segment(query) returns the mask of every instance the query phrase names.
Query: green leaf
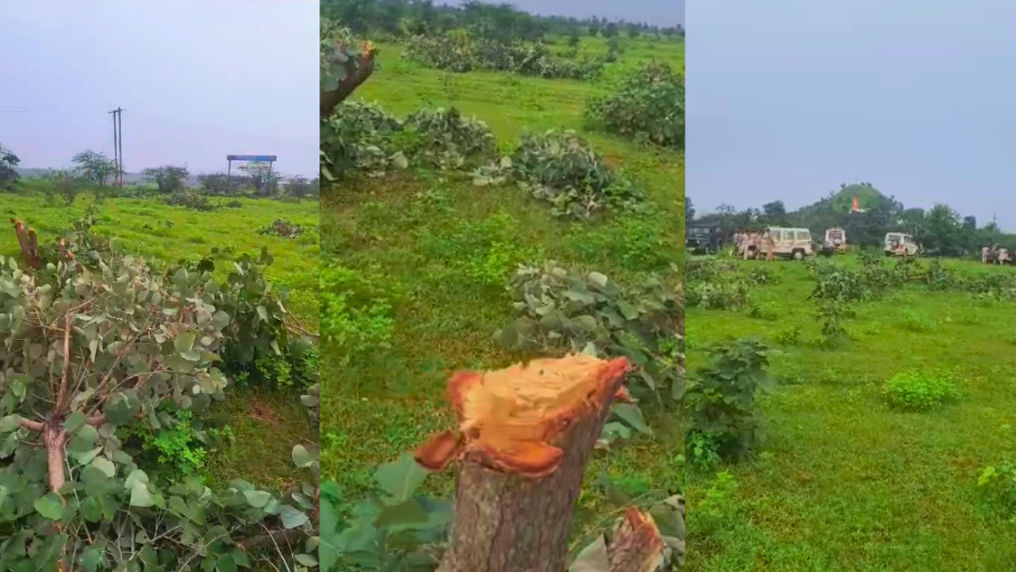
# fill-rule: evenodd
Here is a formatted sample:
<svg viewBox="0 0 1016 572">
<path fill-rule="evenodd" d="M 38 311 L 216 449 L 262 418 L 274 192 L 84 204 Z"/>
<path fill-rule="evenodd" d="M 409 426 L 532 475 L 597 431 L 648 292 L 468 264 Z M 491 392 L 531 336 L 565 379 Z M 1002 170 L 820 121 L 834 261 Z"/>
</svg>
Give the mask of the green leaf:
<svg viewBox="0 0 1016 572">
<path fill-rule="evenodd" d="M 79 561 L 82 567 L 85 572 L 96 572 L 105 566 L 104 550 L 98 546 L 91 546 L 84 551 Z"/>
<path fill-rule="evenodd" d="M 295 445 L 292 451 L 292 459 L 296 466 L 303 468 L 308 467 L 315 461 L 314 456 L 307 448 L 302 445 Z"/>
<path fill-rule="evenodd" d="M 63 425 L 64 429 L 69 433 L 73 433 L 83 426 L 84 426 L 87 420 L 86 416 L 82 413 L 78 411 L 74 411 L 65 418 Z"/>
<path fill-rule="evenodd" d="M 309 518 L 305 513 L 289 505 L 281 505 L 278 512 L 286 529 L 290 529 L 299 527 L 309 523 Z"/>
<path fill-rule="evenodd" d="M 190 331 L 186 331 L 179 334 L 174 341 L 174 348 L 178 354 L 182 354 L 190 351 L 193 347 L 196 337 L 195 333 Z"/>
<path fill-rule="evenodd" d="M 151 507 L 154 503 L 152 496 L 147 484 L 137 479 L 130 488 L 131 493 L 129 505 L 133 507 Z"/>
<path fill-rule="evenodd" d="M 614 403 L 611 408 L 612 412 L 638 431 L 645 434 L 652 434 L 652 430 L 646 423 L 640 409 L 635 404 L 621 403 Z"/>
<path fill-rule="evenodd" d="M 92 461 L 91 466 L 99 470 L 108 477 L 113 478 L 116 472 L 116 467 L 111 461 L 103 457 L 97 457 Z"/>
<path fill-rule="evenodd" d="M 293 558 L 299 563 L 310 568 L 317 567 L 318 563 L 316 558 L 309 554 L 298 554 Z"/>
<path fill-rule="evenodd" d="M 389 527 L 427 523 L 428 519 L 428 515 L 419 502 L 411 498 L 399 504 L 387 506 L 383 509 L 374 521 L 374 525 L 378 527 Z"/>
<path fill-rule="evenodd" d="M 18 429 L 20 425 L 20 417 L 15 414 L 8 415 L 0 419 L 0 433 L 7 433 L 12 432 Z"/>
<path fill-rule="evenodd" d="M 429 474 L 427 470 L 417 463 L 411 454 L 405 452 L 398 460 L 381 464 L 376 471 L 374 475 L 375 480 L 390 497 L 388 504 L 398 504 L 408 500 L 423 482 Z"/>
<path fill-rule="evenodd" d="M 56 493 L 50 492 L 34 501 L 33 506 L 38 513 L 47 519 L 56 521 L 61 518 L 63 510 L 63 501 Z"/>
<path fill-rule="evenodd" d="M 243 495 L 250 505 L 255 508 L 263 508 L 272 499 L 272 495 L 265 491 L 249 490 L 247 491 L 243 491 Z"/>
</svg>

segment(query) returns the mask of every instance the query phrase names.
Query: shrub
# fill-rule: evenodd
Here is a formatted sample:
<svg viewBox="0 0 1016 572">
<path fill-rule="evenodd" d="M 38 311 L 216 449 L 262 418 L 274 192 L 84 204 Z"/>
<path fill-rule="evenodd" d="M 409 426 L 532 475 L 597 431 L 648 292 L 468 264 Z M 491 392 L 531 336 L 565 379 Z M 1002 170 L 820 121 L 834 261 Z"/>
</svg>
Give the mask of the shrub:
<svg viewBox="0 0 1016 572">
<path fill-rule="evenodd" d="M 195 189 L 186 188 L 174 192 L 167 198 L 165 199 L 165 203 L 169 205 L 176 206 L 202 211 L 211 211 L 220 207 L 209 200 L 208 196 Z"/>
<path fill-rule="evenodd" d="M 278 236 L 286 238 L 294 238 L 300 235 L 304 232 L 304 228 L 297 224 L 284 219 L 275 219 L 269 226 L 262 229 L 259 234 Z"/>
<path fill-rule="evenodd" d="M 993 465 L 984 468 L 978 478 L 977 485 L 997 506 L 1001 507 L 1007 521 L 1016 525 L 1016 463 L 1005 459 L 997 467 Z"/>
<path fill-rule="evenodd" d="M 514 308 L 519 316 L 512 324 L 498 331 L 495 336 L 505 348 L 541 351 L 582 351 L 602 357 L 625 356 L 642 367 L 634 381 L 642 382 L 630 387 L 635 396 L 662 402 L 660 395 L 666 393 L 676 400 L 683 394 L 683 310 L 676 292 L 652 276 L 636 287 L 624 287 L 598 272 L 582 273 L 560 267 L 551 262 L 542 267 L 523 266 L 517 271 L 510 284 Z"/>
<path fill-rule="evenodd" d="M 7 149 L 0 145 L 0 191 L 7 191 L 12 190 L 20 177 L 16 169 L 21 160 L 11 150 Z"/>
<path fill-rule="evenodd" d="M 526 135 L 511 156 L 509 168 L 513 179 L 539 199 L 550 202 L 553 206 L 552 211 L 556 216 L 580 218 L 586 218 L 599 211 L 610 209 L 636 209 L 644 200 L 643 191 L 627 178 L 616 173 L 605 164 L 601 156 L 584 140 L 572 131 L 559 132 L 551 130 L 539 136 Z"/>
<path fill-rule="evenodd" d="M 750 340 L 738 340 L 732 343 L 716 346 L 711 349 L 709 364 L 694 374 L 689 380 L 685 401 L 690 417 L 688 443 L 705 443 L 723 459 L 736 460 L 745 457 L 760 445 L 763 437 L 760 414 L 756 402 L 756 397 L 769 381 L 765 369 L 768 363 L 766 348 L 761 343 Z"/>
<path fill-rule="evenodd" d="M 914 371 L 907 371 L 895 375 L 886 382 L 883 388 L 883 395 L 890 407 L 906 411 L 923 411 L 931 409 L 958 398 L 959 391 L 956 385 L 948 376 L 938 373 L 925 373 Z"/>
<path fill-rule="evenodd" d="M 421 161 L 441 167 L 461 168 L 468 160 L 481 161 L 487 160 L 496 153 L 494 138 L 488 126 L 482 121 L 463 117 L 457 109 L 453 108 L 439 108 L 435 110 L 423 109 L 409 116 L 406 120 L 403 127 L 410 135 L 412 146 L 404 151 L 408 155 Z"/>
<path fill-rule="evenodd" d="M 310 517 L 312 488 L 279 495 L 236 480 L 225 491 L 213 491 L 193 479 L 169 482 L 145 471 L 144 459 L 125 449 L 117 434 L 172 432 L 222 398 L 229 383 L 221 358 L 236 343 L 245 343 L 246 317 L 219 302 L 218 292 L 231 290 L 207 273 L 157 268 L 125 251 L 120 241 L 92 236 L 87 219 L 66 232 L 62 244 L 43 247 L 43 263 L 23 269 L 12 259 L 0 258 L 0 346 L 5 363 L 0 378 L 0 536 L 7 539 L 0 551 L 4 565 L 10 569 L 69 570 L 128 569 L 142 565 L 154 569 L 176 569 L 187 565 L 219 570 L 251 565 L 257 554 L 244 546 L 266 532 L 288 530 L 296 553 L 316 547 Z M 157 447 L 178 458 L 182 443 L 167 436 Z M 308 455 L 293 455 L 303 467 Z"/>
<path fill-rule="evenodd" d="M 375 173 L 382 173 L 391 166 L 404 166 L 405 157 L 399 158 L 391 148 L 391 137 L 402 128 L 401 122 L 375 104 L 352 101 L 347 101 L 336 107 L 331 116 L 321 124 L 321 172 L 325 179 L 336 180 L 355 170 L 360 170 Z"/>
<path fill-rule="evenodd" d="M 459 73 L 480 69 L 510 72 L 522 75 L 550 78 L 591 79 L 602 73 L 603 61 L 594 59 L 572 60 L 553 56 L 548 47 L 542 44 L 484 38 L 473 38 L 465 34 L 449 34 L 442 36 L 414 36 L 405 41 L 405 57 L 424 66 Z"/>
<path fill-rule="evenodd" d="M 667 65 L 659 63 L 646 63 L 617 85 L 610 95 L 591 101 L 586 110 L 586 119 L 609 132 L 666 147 L 684 148 L 685 115 L 684 78 Z"/>
</svg>

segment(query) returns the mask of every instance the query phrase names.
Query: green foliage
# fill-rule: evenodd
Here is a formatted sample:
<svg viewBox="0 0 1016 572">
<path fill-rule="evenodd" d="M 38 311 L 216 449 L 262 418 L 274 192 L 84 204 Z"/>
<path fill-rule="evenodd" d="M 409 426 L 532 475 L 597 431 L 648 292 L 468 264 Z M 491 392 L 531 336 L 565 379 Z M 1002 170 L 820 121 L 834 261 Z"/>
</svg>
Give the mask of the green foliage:
<svg viewBox="0 0 1016 572">
<path fill-rule="evenodd" d="M 690 307 L 731 310 L 743 308 L 749 303 L 750 281 L 742 275 L 736 273 L 737 267 L 735 262 L 706 257 L 697 257 L 686 260 L 686 304 Z"/>
<path fill-rule="evenodd" d="M 156 168 L 148 168 L 143 170 L 142 173 L 147 179 L 153 181 L 157 184 L 158 188 L 161 193 L 173 193 L 180 190 L 184 187 L 190 173 L 186 167 L 178 166 L 166 165 Z"/>
<path fill-rule="evenodd" d="M 636 287 L 623 287 L 599 272 L 584 274 L 562 268 L 551 262 L 541 268 L 526 266 L 519 268 L 509 284 L 514 298 L 513 307 L 520 316 L 510 325 L 497 332 L 496 337 L 505 347 L 546 352 L 556 350 L 580 351 L 602 357 L 626 357 L 639 368 L 628 385 L 635 397 L 663 402 L 660 395 L 668 394 L 672 400 L 683 396 L 683 337 L 679 329 L 683 319 L 683 309 L 676 293 L 654 277 L 649 277 Z M 623 419 L 636 429 L 640 429 L 640 421 L 634 417 Z"/>
<path fill-rule="evenodd" d="M 400 161 L 391 146 L 391 136 L 402 128 L 401 122 L 375 104 L 347 101 L 336 107 L 330 118 L 322 122 L 320 135 L 322 176 L 327 180 L 335 180 L 343 177 L 354 171 L 363 171 L 373 174 L 383 174 L 388 167 L 400 165 Z"/>
<path fill-rule="evenodd" d="M 85 178 L 101 186 L 105 185 L 107 179 L 116 174 L 116 166 L 114 161 L 104 154 L 91 150 L 87 150 L 76 154 L 71 161 L 76 164 L 79 170 Z"/>
<path fill-rule="evenodd" d="M 672 219 L 669 215 L 662 212 L 648 210 L 644 213 L 633 213 L 611 218 L 594 227 L 590 227 L 589 232 L 575 236 L 574 247 L 587 260 L 607 259 L 618 262 L 625 268 L 635 270 L 661 270 L 678 262 L 678 249 L 675 241 L 670 239 L 668 226 L 673 224 Z"/>
<path fill-rule="evenodd" d="M 1007 521 L 1012 524 L 1016 524 L 1016 463 L 1009 460 L 1004 460 L 996 466 L 990 465 L 983 468 L 978 478 L 977 486 L 985 494 L 995 507 L 999 507 Z"/>
<path fill-rule="evenodd" d="M 612 90 L 611 94 L 591 101 L 586 111 L 587 120 L 603 127 L 606 131 L 653 144 L 680 149 L 684 148 L 685 114 L 685 96 L 684 78 L 666 64 L 652 62 L 644 64 L 635 72 L 627 76 Z"/>
<path fill-rule="evenodd" d="M 374 475 L 374 482 L 380 493 L 350 506 L 334 482 L 322 483 L 320 523 L 323 541 L 320 548 L 320 562 L 322 571 L 361 569 L 376 570 L 433 570 L 439 561 L 451 516 L 451 503 L 430 498 L 416 492 L 429 473 L 416 463 L 409 453 L 405 453 L 398 460 L 380 465 Z"/>
<path fill-rule="evenodd" d="M 886 382 L 883 388 L 883 395 L 890 407 L 906 411 L 926 411 L 958 398 L 960 394 L 955 382 L 947 375 L 937 372 L 920 372 L 912 370 L 896 374 Z"/>
<path fill-rule="evenodd" d="M 209 570 L 234 570 L 239 566 L 250 567 L 255 557 L 241 543 L 277 526 L 298 533 L 292 548 L 303 553 L 313 551 L 313 527 L 306 512 L 313 507 L 306 487 L 283 495 L 255 489 L 251 484 L 236 480 L 226 491 L 212 491 L 194 479 L 171 483 L 150 476 L 117 434 L 152 433 L 152 445 L 171 462 L 194 468 L 200 462 L 185 427 L 223 395 L 228 385 L 223 357 L 239 344 L 246 344 L 243 305 L 222 303 L 236 293 L 235 280 L 221 285 L 207 272 L 176 268 L 164 273 L 126 252 L 119 240 L 104 240 L 90 234 L 87 220 L 66 234 L 73 259 L 45 250 L 44 268 L 22 270 L 13 259 L 0 258 L 0 338 L 4 369 L 0 373 L 0 484 L 0 558 L 11 569 L 54 569 L 65 556 L 81 569 L 170 569 L 193 565 Z M 47 461 L 47 453 L 62 459 L 58 473 Z M 61 522 L 61 532 L 53 534 L 53 521 Z M 39 448 L 40 430 L 49 436 Z"/>
<path fill-rule="evenodd" d="M 553 56 L 546 44 L 530 43 L 506 39 L 496 39 L 471 37 L 467 34 L 449 34 L 441 36 L 415 36 L 407 39 L 405 57 L 424 66 L 460 73 L 478 69 L 510 72 L 521 75 L 548 78 L 564 78 L 584 80 L 594 79 L 602 73 L 603 60 L 585 58 L 577 61 Z"/>
<path fill-rule="evenodd" d="M 822 337 L 822 343 L 827 347 L 833 347 L 847 336 L 847 332 L 843 324 L 844 320 L 854 317 L 855 313 L 846 303 L 838 300 L 821 299 L 816 301 L 816 312 L 815 316 L 819 324 Z"/>
<path fill-rule="evenodd" d="M 190 188 L 180 188 L 173 192 L 165 199 L 165 203 L 169 205 L 182 207 L 200 211 L 213 211 L 221 206 L 211 202 L 208 196 L 199 190 Z"/>
<path fill-rule="evenodd" d="M 379 272 L 367 274 L 336 264 L 326 266 L 320 271 L 321 297 L 321 332 L 334 355 L 341 356 L 344 362 L 363 354 L 369 354 L 388 348 L 394 329 L 394 321 L 391 315 L 393 294 Z"/>
<path fill-rule="evenodd" d="M 143 457 L 137 461 L 145 465 L 147 460 L 158 466 L 158 471 L 152 472 L 167 480 L 176 480 L 184 476 L 196 475 L 203 467 L 207 451 L 204 442 L 207 438 L 204 433 L 193 425 L 193 412 L 188 410 L 171 413 L 175 422 L 156 431 L 144 426 L 134 426 L 129 428 L 140 440 Z"/>
<path fill-rule="evenodd" d="M 259 230 L 260 234 L 278 236 L 286 238 L 294 238 L 304 233 L 304 228 L 300 225 L 285 219 L 275 219 L 269 226 Z"/>
<path fill-rule="evenodd" d="M 320 39 L 320 87 L 322 91 L 334 91 L 346 77 L 355 73 L 361 63 L 360 58 L 361 50 L 354 46 L 354 41 L 350 31 L 338 22 L 327 18 L 321 18 Z"/>
<path fill-rule="evenodd" d="M 536 198 L 550 202 L 554 216 L 586 218 L 599 211 L 611 209 L 637 209 L 643 204 L 644 192 L 628 178 L 615 172 L 605 164 L 602 158 L 587 142 L 572 131 L 556 131 L 552 130 L 540 135 L 526 135 L 512 154 L 509 167 L 513 178 L 522 187 L 530 191 Z"/>
<path fill-rule="evenodd" d="M 11 150 L 7 149 L 0 145 L 0 191 L 8 191 L 14 188 L 15 183 L 19 180 L 19 175 L 16 169 L 21 160 Z"/>
<path fill-rule="evenodd" d="M 693 526 L 697 533 L 706 536 L 718 533 L 728 528 L 732 518 L 736 517 L 738 506 L 734 497 L 739 487 L 739 483 L 732 473 L 728 471 L 721 471 L 716 473 L 713 479 L 707 485 L 702 499 L 695 505 L 695 509 L 692 513 Z"/>
<path fill-rule="evenodd" d="M 463 117 L 457 109 L 453 108 L 422 109 L 407 117 L 403 126 L 411 143 L 403 152 L 418 161 L 444 168 L 460 168 L 469 160 L 486 160 L 495 153 L 496 149 L 493 136 L 488 126 L 482 121 Z"/>
<path fill-rule="evenodd" d="M 685 402 L 690 418 L 688 443 L 702 443 L 706 453 L 714 452 L 723 459 L 732 460 L 741 459 L 755 450 L 761 443 L 763 437 L 760 414 L 755 398 L 765 386 L 768 380 L 765 370 L 768 364 L 767 350 L 761 343 L 750 340 L 739 340 L 712 348 L 709 364 L 696 372 L 689 381 Z"/>
</svg>

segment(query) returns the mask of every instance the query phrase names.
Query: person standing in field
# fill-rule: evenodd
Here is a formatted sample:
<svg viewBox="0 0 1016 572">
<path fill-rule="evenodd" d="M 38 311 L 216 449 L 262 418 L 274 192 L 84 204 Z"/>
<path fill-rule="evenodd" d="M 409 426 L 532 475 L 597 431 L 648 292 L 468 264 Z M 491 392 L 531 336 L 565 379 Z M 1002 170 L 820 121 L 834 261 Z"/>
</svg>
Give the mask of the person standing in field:
<svg viewBox="0 0 1016 572">
<path fill-rule="evenodd" d="M 988 260 L 990 251 L 990 248 L 987 246 L 983 246 L 981 250 L 981 256 L 982 264 L 988 264 Z"/>
<path fill-rule="evenodd" d="M 766 249 L 766 261 L 774 261 L 775 237 L 771 230 L 767 229 L 765 232 L 764 237 Z"/>
</svg>

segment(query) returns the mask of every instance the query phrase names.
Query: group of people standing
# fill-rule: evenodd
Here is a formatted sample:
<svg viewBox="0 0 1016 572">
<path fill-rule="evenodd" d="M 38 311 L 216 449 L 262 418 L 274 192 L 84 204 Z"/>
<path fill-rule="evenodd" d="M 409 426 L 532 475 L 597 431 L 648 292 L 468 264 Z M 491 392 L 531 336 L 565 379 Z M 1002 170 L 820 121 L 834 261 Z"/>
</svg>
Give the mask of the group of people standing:
<svg viewBox="0 0 1016 572">
<path fill-rule="evenodd" d="M 775 238 L 769 230 L 760 232 L 743 229 L 734 233 L 734 246 L 730 256 L 740 256 L 746 260 L 765 250 L 766 254 L 766 260 L 770 261 L 774 260 Z"/>
<path fill-rule="evenodd" d="M 1001 265 L 1009 263 L 1013 263 L 1006 248 L 1000 247 L 998 243 L 996 243 L 990 246 L 983 246 L 981 250 L 981 255 L 982 263 L 987 264 L 991 263 Z"/>
</svg>

